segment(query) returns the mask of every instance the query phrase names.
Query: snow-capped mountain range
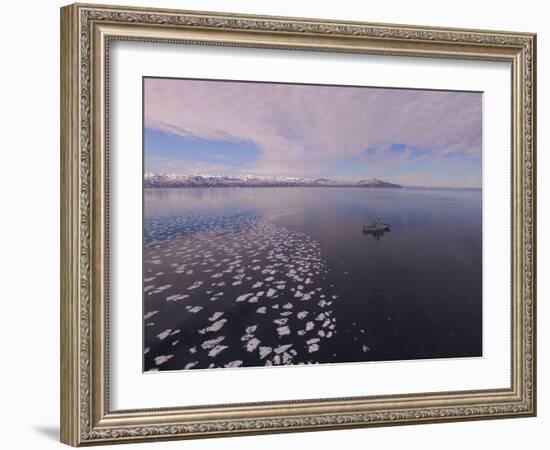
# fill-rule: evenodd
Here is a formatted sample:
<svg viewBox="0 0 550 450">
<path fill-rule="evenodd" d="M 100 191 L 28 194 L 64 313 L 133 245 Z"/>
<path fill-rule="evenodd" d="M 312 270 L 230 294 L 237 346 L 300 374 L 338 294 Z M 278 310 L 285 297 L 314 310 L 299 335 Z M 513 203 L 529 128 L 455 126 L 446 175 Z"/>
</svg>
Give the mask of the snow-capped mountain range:
<svg viewBox="0 0 550 450">
<path fill-rule="evenodd" d="M 324 178 L 303 178 L 272 176 L 255 176 L 251 175 L 235 176 L 207 175 L 188 175 L 147 173 L 144 177 L 144 187 L 148 188 L 187 187 L 359 187 L 382 188 L 400 188 L 400 185 L 376 179 L 371 179 L 356 181 L 335 180 Z"/>
</svg>

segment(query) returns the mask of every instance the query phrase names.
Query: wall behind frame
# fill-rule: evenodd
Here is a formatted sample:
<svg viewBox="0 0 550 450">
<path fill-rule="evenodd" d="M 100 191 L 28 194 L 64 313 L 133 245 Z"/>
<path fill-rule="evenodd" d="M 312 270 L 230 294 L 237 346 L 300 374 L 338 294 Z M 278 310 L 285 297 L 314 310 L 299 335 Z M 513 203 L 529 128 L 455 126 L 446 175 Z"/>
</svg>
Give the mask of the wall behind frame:
<svg viewBox="0 0 550 450">
<path fill-rule="evenodd" d="M 55 0 L 38 1 L 32 0 L 24 3 L 11 2 L 3 6 L 5 20 L 1 28 L 3 69 L 0 73 L 1 162 L 0 189 L 0 271 L 2 308 L 0 329 L 3 355 L 2 374 L 2 440 L 9 449 L 30 448 L 48 449 L 58 448 L 59 394 L 59 131 L 59 7 L 67 3 Z M 539 414 L 538 418 L 323 432 L 180 442 L 140 444 L 139 449 L 168 449 L 172 448 L 233 450 L 296 448 L 331 449 L 340 446 L 351 449 L 417 447 L 448 450 L 481 447 L 485 445 L 500 449 L 541 448 L 550 425 L 548 378 L 550 332 L 543 325 L 550 320 L 550 309 L 544 300 L 550 295 L 550 284 L 544 274 L 550 270 L 550 237 L 543 230 L 550 229 L 550 206 L 544 202 L 544 192 L 550 192 L 550 177 L 543 176 L 550 167 L 550 156 L 544 150 L 550 143 L 542 125 L 550 121 L 550 94 L 544 80 L 550 78 L 550 63 L 545 56 L 550 52 L 550 32 L 544 31 L 548 15 L 544 2 L 525 0 L 520 3 L 503 0 L 482 2 L 469 0 L 452 3 L 429 1 L 358 2 L 351 0 L 332 2 L 316 2 L 289 0 L 179 0 L 145 1 L 115 2 L 134 6 L 205 10 L 363 21 L 538 32 L 538 164 L 539 182 L 538 238 L 539 278 L 538 298 L 539 394 Z M 139 448 L 125 445 L 116 448 Z"/>
</svg>

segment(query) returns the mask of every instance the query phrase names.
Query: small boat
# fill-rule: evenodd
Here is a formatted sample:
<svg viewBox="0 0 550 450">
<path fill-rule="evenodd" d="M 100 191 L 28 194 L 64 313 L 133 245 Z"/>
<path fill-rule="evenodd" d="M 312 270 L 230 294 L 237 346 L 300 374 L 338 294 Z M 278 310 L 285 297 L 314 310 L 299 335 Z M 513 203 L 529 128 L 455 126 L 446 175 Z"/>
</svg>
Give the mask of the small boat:
<svg viewBox="0 0 550 450">
<path fill-rule="evenodd" d="M 363 226 L 363 231 L 365 232 L 369 232 L 388 231 L 390 228 L 388 223 L 382 222 L 380 218 L 378 218 L 372 222 L 368 224 Z"/>
</svg>

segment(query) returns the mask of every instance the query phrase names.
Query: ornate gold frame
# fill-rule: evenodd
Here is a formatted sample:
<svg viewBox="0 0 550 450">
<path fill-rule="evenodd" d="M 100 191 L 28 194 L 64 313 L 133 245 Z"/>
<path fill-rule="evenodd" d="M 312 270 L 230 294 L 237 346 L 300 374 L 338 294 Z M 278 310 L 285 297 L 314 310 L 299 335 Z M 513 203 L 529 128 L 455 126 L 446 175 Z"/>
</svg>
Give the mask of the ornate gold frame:
<svg viewBox="0 0 550 450">
<path fill-rule="evenodd" d="M 536 212 L 535 207 L 535 132 L 536 38 L 535 34 L 319 20 L 74 4 L 61 9 L 61 317 L 61 441 L 74 446 L 152 440 L 320 430 L 326 429 L 527 416 L 536 414 L 535 311 Z M 107 65 L 111 40 L 128 40 L 208 44 L 213 45 L 463 59 L 508 61 L 512 67 L 512 307 L 512 383 L 509 389 L 299 401 L 152 410 L 110 411 L 108 395 L 108 306 L 107 295 L 108 157 Z"/>
</svg>

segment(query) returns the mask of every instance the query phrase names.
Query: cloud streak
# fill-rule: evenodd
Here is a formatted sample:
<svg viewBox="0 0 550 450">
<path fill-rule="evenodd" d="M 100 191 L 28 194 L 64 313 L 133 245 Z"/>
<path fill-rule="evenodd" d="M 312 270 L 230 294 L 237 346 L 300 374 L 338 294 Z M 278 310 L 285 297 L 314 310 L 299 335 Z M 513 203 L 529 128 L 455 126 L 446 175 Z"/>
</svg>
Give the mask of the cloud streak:
<svg viewBox="0 0 550 450">
<path fill-rule="evenodd" d="M 475 161 L 481 161 L 482 129 L 482 101 L 480 93 L 302 85 L 165 79 L 145 79 L 145 126 L 150 129 L 170 133 L 186 138 L 253 144 L 260 150 L 260 155 L 245 168 L 248 173 L 310 176 L 319 173 L 327 173 L 338 161 L 359 159 L 367 166 L 382 167 L 400 164 L 419 157 L 413 149 L 425 152 L 421 159 L 458 157 Z M 397 156 L 391 147 L 397 144 L 404 146 L 404 150 Z"/>
</svg>

